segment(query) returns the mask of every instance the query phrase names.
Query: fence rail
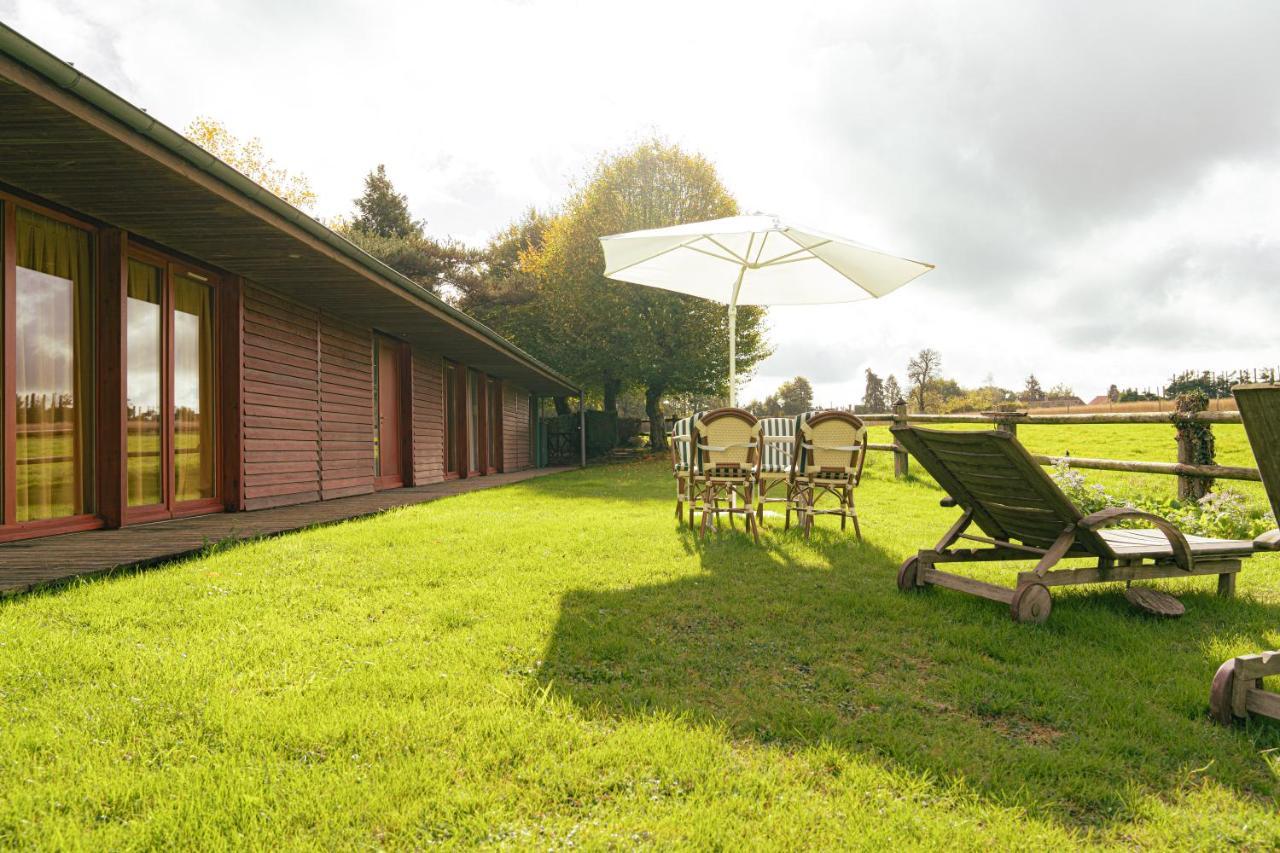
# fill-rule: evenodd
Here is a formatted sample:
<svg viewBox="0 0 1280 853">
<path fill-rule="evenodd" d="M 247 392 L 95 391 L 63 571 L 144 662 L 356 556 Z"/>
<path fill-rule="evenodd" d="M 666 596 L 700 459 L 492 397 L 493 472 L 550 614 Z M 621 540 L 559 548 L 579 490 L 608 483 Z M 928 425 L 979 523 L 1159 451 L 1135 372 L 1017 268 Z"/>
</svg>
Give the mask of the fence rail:
<svg viewBox="0 0 1280 853">
<path fill-rule="evenodd" d="M 1031 414 L 1024 412 L 994 412 L 963 414 L 906 414 L 905 405 L 898 405 L 893 413 L 863 414 L 858 417 L 867 424 L 983 424 L 1015 435 L 1019 427 L 1042 425 L 1160 424 L 1174 426 L 1169 413 L 1147 412 L 1065 414 Z M 1159 462 L 1032 454 L 1037 463 L 1047 466 L 1064 463 L 1073 468 L 1177 476 L 1180 483 L 1179 494 L 1184 492 L 1183 485 L 1191 481 L 1214 479 L 1261 481 L 1258 469 L 1187 461 Z M 905 447 L 895 443 L 869 443 L 868 450 L 894 453 L 895 476 L 905 477 L 909 468 L 909 457 Z M 1238 411 L 1219 411 L 1194 412 L 1183 419 L 1209 424 L 1242 424 Z M 1183 457 L 1183 445 L 1178 442 L 1178 456 Z"/>
</svg>

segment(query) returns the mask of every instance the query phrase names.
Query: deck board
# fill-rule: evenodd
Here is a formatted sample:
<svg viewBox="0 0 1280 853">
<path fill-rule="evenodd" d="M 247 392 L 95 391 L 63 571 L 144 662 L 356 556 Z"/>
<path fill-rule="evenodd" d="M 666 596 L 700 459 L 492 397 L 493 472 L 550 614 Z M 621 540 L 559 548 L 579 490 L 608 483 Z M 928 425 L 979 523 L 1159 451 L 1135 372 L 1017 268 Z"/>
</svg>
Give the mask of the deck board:
<svg viewBox="0 0 1280 853">
<path fill-rule="evenodd" d="M 572 469 L 565 466 L 491 475 L 288 506 L 235 513 L 221 513 L 108 530 L 97 530 L 0 544 L 0 597 L 17 594 L 77 577 L 106 573 L 115 569 L 149 565 L 200 552 L 207 544 L 232 539 L 240 540 L 280 534 L 320 524 L 332 523 L 478 490 L 496 487 Z"/>
</svg>

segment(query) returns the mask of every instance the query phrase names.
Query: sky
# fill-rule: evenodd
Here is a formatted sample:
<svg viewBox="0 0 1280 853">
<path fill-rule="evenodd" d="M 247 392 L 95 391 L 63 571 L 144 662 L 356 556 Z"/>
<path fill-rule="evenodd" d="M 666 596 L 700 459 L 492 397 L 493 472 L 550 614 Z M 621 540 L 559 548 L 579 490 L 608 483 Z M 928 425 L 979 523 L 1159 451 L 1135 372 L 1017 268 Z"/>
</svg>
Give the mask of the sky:
<svg viewBox="0 0 1280 853">
<path fill-rule="evenodd" d="M 176 129 L 200 114 L 220 119 L 239 137 L 258 136 L 278 163 L 310 177 L 321 218 L 347 213 L 369 170 L 380 162 L 431 233 L 479 244 L 531 206 L 550 210 L 566 198 L 598 157 L 656 135 L 709 157 L 741 205 L 938 266 L 936 270 L 879 301 L 771 309 L 770 355 L 739 395 L 759 398 L 795 374 L 811 379 L 818 405 L 860 400 L 866 368 L 903 379 L 909 357 L 924 346 L 941 351 L 943 372 L 966 386 L 987 381 L 1019 389 L 1032 371 L 1045 387 L 1064 382 L 1087 400 L 1110 385 L 1153 387 L 1183 368 L 1224 370 L 1280 364 L 1273 317 L 1280 304 L 1280 8 L 1273 2 L 872 2 L 462 2 L 222 1 L 202 4 L 135 0 L 0 0 L 0 19 Z"/>
</svg>

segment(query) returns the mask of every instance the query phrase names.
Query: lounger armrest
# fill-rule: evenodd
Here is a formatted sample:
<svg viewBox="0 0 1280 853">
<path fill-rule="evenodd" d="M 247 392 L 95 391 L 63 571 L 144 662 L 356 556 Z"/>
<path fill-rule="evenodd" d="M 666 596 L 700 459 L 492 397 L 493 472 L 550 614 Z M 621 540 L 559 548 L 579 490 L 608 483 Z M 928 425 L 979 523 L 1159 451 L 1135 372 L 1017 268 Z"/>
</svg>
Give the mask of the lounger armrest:
<svg viewBox="0 0 1280 853">
<path fill-rule="evenodd" d="M 1126 521 L 1140 521 L 1151 525 L 1165 535 L 1171 547 L 1175 564 L 1186 571 L 1191 571 L 1194 566 L 1194 560 L 1189 543 L 1183 533 L 1169 521 L 1157 515 L 1129 508 L 1107 508 L 1091 514 L 1078 522 L 1077 527 L 1093 532 Z"/>
<path fill-rule="evenodd" d="M 1275 551 L 1280 550 L 1280 530 L 1271 530 L 1260 535 L 1252 541 L 1256 550 L 1269 551 Z"/>
<path fill-rule="evenodd" d="M 954 498 L 949 496 L 941 499 L 940 502 L 940 506 L 948 508 L 958 506 L 958 501 Z"/>
</svg>

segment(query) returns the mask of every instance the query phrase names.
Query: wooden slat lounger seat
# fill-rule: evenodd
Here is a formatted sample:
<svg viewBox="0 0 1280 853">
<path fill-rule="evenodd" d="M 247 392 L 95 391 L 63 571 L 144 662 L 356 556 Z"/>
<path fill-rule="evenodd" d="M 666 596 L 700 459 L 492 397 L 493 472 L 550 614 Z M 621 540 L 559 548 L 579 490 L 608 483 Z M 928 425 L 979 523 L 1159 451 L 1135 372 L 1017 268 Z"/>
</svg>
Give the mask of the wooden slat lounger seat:
<svg viewBox="0 0 1280 853">
<path fill-rule="evenodd" d="M 966 432 L 933 430 L 899 424 L 892 429 L 896 440 L 909 450 L 950 496 L 942 504 L 961 508 L 962 516 L 932 549 L 922 550 L 902 565 L 897 582 L 903 591 L 931 585 L 946 587 L 1007 604 L 1016 622 L 1043 622 L 1050 615 L 1052 586 L 1206 575 L 1218 575 L 1218 593 L 1230 596 L 1242 560 L 1256 551 L 1254 542 L 1186 536 L 1162 517 L 1125 508 L 1107 509 L 1085 516 L 1012 435 L 999 431 Z M 1034 570 L 1019 572 L 1014 589 L 939 570 L 936 566 L 947 563 L 1038 560 Z M 1094 566 L 1071 569 L 1053 569 L 1062 559 L 1090 558 Z M 1140 529 L 1115 529 L 1119 523 L 1138 523 Z M 956 547 L 962 541 L 987 547 Z M 968 532 L 975 525 L 981 533 Z"/>
<path fill-rule="evenodd" d="M 1280 675 L 1280 650 L 1230 658 L 1220 666 L 1212 682 L 1210 694 L 1210 711 L 1214 719 L 1226 725 L 1255 714 L 1280 720 L 1280 694 L 1263 689 L 1263 678 Z M 1280 384 L 1245 384 L 1232 389 L 1274 514 L 1280 519 Z M 1280 550 L 1280 530 L 1272 530 L 1254 539 L 1256 550 Z"/>
</svg>

